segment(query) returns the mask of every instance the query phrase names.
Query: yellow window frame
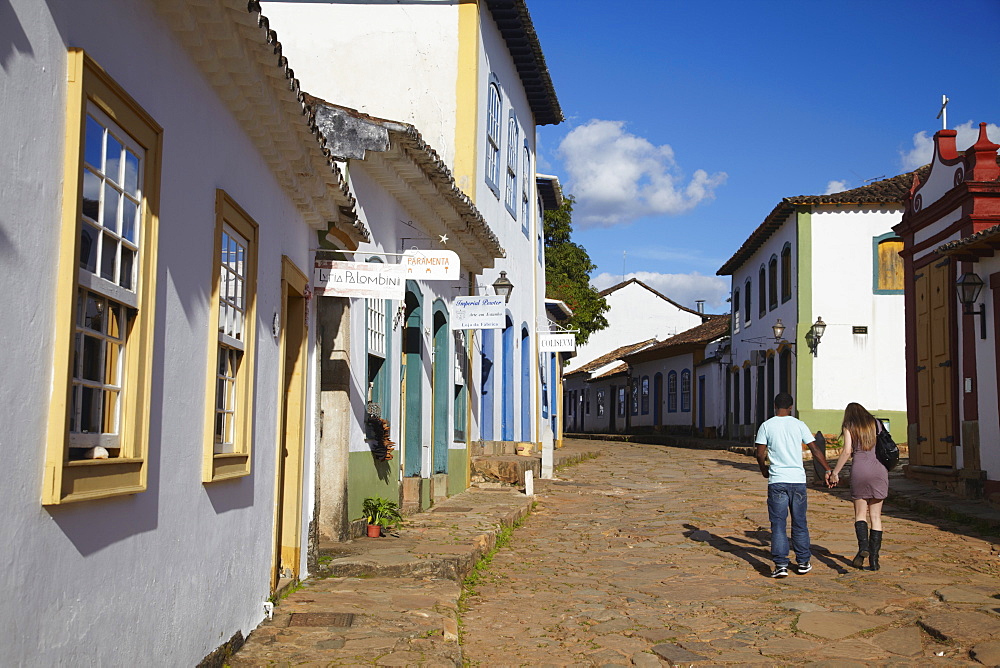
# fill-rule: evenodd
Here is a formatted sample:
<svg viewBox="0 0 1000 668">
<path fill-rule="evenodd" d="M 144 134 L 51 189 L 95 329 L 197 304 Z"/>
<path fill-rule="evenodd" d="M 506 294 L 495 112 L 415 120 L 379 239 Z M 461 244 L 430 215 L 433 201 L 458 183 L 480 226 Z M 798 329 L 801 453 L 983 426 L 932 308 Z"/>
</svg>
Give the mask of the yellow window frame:
<svg viewBox="0 0 1000 668">
<path fill-rule="evenodd" d="M 58 235 L 53 350 L 52 388 L 49 405 L 42 497 L 42 504 L 51 505 L 138 493 L 146 489 L 147 480 L 155 299 L 156 254 L 158 233 L 159 197 L 163 131 L 156 121 L 82 49 L 72 48 L 67 51 L 67 90 L 62 221 Z M 120 451 L 116 458 L 69 461 L 69 413 L 78 284 L 85 128 L 88 103 L 100 109 L 144 149 L 142 206 L 136 295 L 138 307 L 125 350 L 119 429 Z"/>
<path fill-rule="evenodd" d="M 216 220 L 209 323 L 208 371 L 206 381 L 205 437 L 202 480 L 206 483 L 249 475 L 251 468 L 251 451 L 253 436 L 253 400 L 255 356 L 256 292 L 258 225 L 224 190 L 217 190 L 215 208 Z M 218 356 L 220 347 L 219 326 L 220 304 L 220 281 L 223 228 L 228 225 L 248 242 L 245 277 L 245 303 L 243 333 L 243 358 L 235 381 L 233 453 L 215 453 L 215 430 Z"/>
</svg>

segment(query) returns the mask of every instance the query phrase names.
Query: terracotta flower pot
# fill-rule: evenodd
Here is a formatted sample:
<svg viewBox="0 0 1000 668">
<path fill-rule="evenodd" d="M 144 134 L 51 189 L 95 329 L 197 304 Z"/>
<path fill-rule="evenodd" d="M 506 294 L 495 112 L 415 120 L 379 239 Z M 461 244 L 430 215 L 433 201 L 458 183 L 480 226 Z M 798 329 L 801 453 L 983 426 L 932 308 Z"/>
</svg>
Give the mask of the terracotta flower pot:
<svg viewBox="0 0 1000 668">
<path fill-rule="evenodd" d="M 367 537 L 381 537 L 381 527 L 378 525 L 371 525 L 371 524 L 367 526 Z"/>
</svg>

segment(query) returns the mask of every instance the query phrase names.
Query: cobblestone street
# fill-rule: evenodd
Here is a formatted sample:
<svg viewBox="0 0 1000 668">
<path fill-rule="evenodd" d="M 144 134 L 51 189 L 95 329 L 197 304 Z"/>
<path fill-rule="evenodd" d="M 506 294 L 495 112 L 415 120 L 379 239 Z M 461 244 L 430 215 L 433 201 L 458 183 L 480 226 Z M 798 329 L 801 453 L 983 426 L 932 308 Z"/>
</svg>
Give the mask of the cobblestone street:
<svg viewBox="0 0 1000 668">
<path fill-rule="evenodd" d="M 931 518 L 887 503 L 881 572 L 859 571 L 849 565 L 856 549 L 847 484 L 832 491 L 810 488 L 809 515 L 814 567 L 810 574 L 770 580 L 769 532 L 765 501 L 766 484 L 752 458 L 725 452 L 614 443 L 605 455 L 557 472 L 558 480 L 537 482 L 537 506 L 480 577 L 461 614 L 462 654 L 470 665 L 670 665 L 835 663 L 839 665 L 1000 665 L 1000 564 L 996 543 L 965 526 Z"/>
</svg>

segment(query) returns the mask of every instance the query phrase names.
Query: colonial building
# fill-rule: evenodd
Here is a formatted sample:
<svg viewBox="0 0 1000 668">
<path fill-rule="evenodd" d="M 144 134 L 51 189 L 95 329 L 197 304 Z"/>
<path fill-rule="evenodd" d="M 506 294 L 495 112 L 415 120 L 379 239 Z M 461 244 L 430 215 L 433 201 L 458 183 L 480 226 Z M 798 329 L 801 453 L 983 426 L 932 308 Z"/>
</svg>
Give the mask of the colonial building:
<svg viewBox="0 0 1000 668">
<path fill-rule="evenodd" d="M 628 407 L 631 414 L 630 426 L 634 430 L 651 430 L 711 437 L 717 437 L 725 424 L 726 413 L 724 399 L 726 370 L 721 362 L 720 344 L 728 342 L 729 320 L 728 315 L 713 316 L 704 323 L 663 341 L 624 355 L 622 359 L 628 366 L 632 399 Z"/>
<path fill-rule="evenodd" d="M 891 227 L 898 223 L 915 173 L 908 173 L 844 192 L 825 195 L 789 197 L 781 200 L 717 273 L 732 277 L 731 343 L 727 399 L 729 409 L 728 432 L 739 439 L 752 440 L 759 425 L 773 414 L 773 397 L 784 390 L 793 393 L 798 414 L 815 432 L 839 433 L 845 406 L 857 401 L 887 423 L 897 441 L 906 442 L 902 260 L 897 255 L 903 244 Z"/>
<path fill-rule="evenodd" d="M 405 505 L 426 508 L 435 496 L 465 488 L 472 441 L 541 442 L 549 423 L 542 419 L 540 360 L 536 331 L 546 327 L 540 193 L 535 173 L 536 126 L 561 122 L 562 114 L 524 0 L 487 0 L 455 3 L 414 3 L 264 2 L 273 27 L 282 35 L 282 53 L 296 63 L 296 74 L 310 93 L 373 117 L 416 127 L 494 236 L 501 253 L 478 248 L 474 221 L 466 218 L 467 228 L 449 229 L 448 240 L 420 232 L 431 229 L 424 222 L 409 232 L 396 220 L 386 222 L 391 236 L 382 248 L 448 248 L 454 242 L 485 256 L 465 267 L 462 279 L 446 287 L 451 295 L 492 295 L 497 282 L 513 287 L 505 301 L 502 328 L 469 330 L 459 343 L 446 334 L 453 316 L 452 301 L 446 293 L 427 295 L 414 288 L 403 312 L 407 325 L 405 379 L 391 389 L 405 408 L 401 435 L 404 460 L 402 494 Z M 420 385 L 410 382 L 420 363 L 426 376 L 461 378 L 462 382 L 437 383 L 443 389 L 429 397 L 415 395 Z M 433 371 L 429 355 L 417 359 L 409 344 L 429 347 L 435 332 L 440 332 L 443 358 L 435 354 Z M 420 406 L 434 413 L 435 428 L 420 419 Z M 462 364 L 445 363 L 460 348 L 467 356 Z M 438 213 L 435 207 L 425 207 L 422 213 L 428 221 Z M 363 480 L 347 479 L 347 486 L 371 483 L 368 474 Z M 350 400 L 364 403 L 364 384 Z M 462 394 L 461 406 L 450 397 L 453 390 Z M 352 439 L 350 447 L 362 453 L 365 448 Z M 365 364 L 352 349 L 353 364 Z"/>
<path fill-rule="evenodd" d="M 911 189 L 903 219 L 893 230 L 902 238 L 906 283 L 907 440 L 910 446 L 906 476 L 926 480 L 970 497 L 1000 495 L 1000 427 L 998 405 L 1000 298 L 1000 262 L 995 254 L 1000 245 L 1000 168 L 997 156 L 998 145 L 989 139 L 983 122 L 977 142 L 962 153 L 957 150 L 954 130 L 940 130 L 935 136 L 934 157 L 929 170 Z"/>
<path fill-rule="evenodd" d="M 3 428 L 11 456 L 0 476 L 7 498 L 0 531 L 6 538 L 2 587 L 13 604 L 0 606 L 0 645 L 8 665 L 139 664 L 196 665 L 223 642 L 255 629 L 278 582 L 305 573 L 312 452 L 316 311 L 309 284 L 317 238 L 332 233 L 350 250 L 370 238 L 354 199 L 304 106 L 301 92 L 255 5 L 241 0 L 45 2 L 7 2 L 5 32 L 22 36 L 15 49 L 4 52 L 0 82 L 0 143 L 17 163 L 0 194 L 0 294 L 7 310 L 27 315 L 0 324 L 0 393 L 18 415 Z"/>
</svg>

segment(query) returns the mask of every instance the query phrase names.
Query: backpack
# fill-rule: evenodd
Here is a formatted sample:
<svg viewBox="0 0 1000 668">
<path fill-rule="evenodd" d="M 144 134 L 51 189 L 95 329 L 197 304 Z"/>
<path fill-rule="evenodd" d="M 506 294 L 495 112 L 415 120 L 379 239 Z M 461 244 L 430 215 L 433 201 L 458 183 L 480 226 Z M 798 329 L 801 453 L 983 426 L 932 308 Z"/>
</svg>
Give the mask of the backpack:
<svg viewBox="0 0 1000 668">
<path fill-rule="evenodd" d="M 875 448 L 876 456 L 880 463 L 884 465 L 887 471 L 891 471 L 898 463 L 900 456 L 899 450 L 893 439 L 880 420 L 876 419 L 877 427 L 876 443 Z"/>
</svg>

